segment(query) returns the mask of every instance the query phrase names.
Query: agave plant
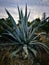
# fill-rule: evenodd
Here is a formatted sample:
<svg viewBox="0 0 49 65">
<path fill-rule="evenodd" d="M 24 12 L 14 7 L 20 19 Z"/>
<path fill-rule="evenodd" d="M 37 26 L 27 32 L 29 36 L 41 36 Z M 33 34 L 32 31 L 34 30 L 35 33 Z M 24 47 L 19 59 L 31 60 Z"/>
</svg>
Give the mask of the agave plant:
<svg viewBox="0 0 49 65">
<path fill-rule="evenodd" d="M 7 25 L 5 21 L 2 21 L 2 24 L 4 28 L 6 31 L 6 33 L 2 33 L 2 38 L 4 35 L 5 38 L 9 37 L 7 38 L 13 43 L 8 44 L 7 42 L 8 45 L 18 45 L 19 46 L 18 49 L 17 49 L 11 53 L 12 56 L 16 56 L 16 54 L 22 50 L 26 53 L 25 58 L 28 57 L 29 53 L 31 52 L 34 56 L 35 58 L 38 51 L 41 47 L 40 47 L 41 45 L 48 54 L 49 50 L 49 47 L 48 47 L 44 44 L 40 42 L 37 42 L 36 38 L 37 40 L 37 36 L 38 37 L 43 34 L 46 34 L 44 33 L 43 32 L 38 34 L 39 35 L 35 35 L 35 32 L 38 31 L 39 27 L 41 27 L 48 18 L 49 20 L 49 17 L 48 17 L 42 21 L 32 30 L 32 28 L 36 21 L 34 20 L 32 21 L 32 25 L 31 23 L 29 27 L 28 24 L 28 20 L 30 13 L 30 11 L 27 15 L 27 6 L 26 4 L 25 11 L 25 15 L 23 15 L 23 11 L 19 9 L 19 6 L 18 8 L 19 20 L 18 21 L 19 25 L 18 27 L 15 21 L 11 15 L 8 11 L 9 10 L 5 9 L 8 15 L 13 26 L 13 30 L 10 26 Z M 4 45 L 6 45 L 5 43 Z M 12 41 L 12 39 L 13 39 L 13 40 Z M 23 53 L 22 52 L 22 54 L 23 54 Z"/>
</svg>

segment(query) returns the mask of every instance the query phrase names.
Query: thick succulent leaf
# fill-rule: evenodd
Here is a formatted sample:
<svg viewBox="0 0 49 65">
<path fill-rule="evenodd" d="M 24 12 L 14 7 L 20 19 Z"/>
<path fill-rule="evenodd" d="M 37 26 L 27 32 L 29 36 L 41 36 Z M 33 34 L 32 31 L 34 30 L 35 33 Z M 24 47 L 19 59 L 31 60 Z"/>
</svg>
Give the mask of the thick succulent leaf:
<svg viewBox="0 0 49 65">
<path fill-rule="evenodd" d="M 20 52 L 21 48 L 22 50 L 22 46 L 19 47 L 19 48 L 11 53 L 11 56 L 16 56 L 17 53 Z"/>
<path fill-rule="evenodd" d="M 21 22 L 23 23 L 19 24 L 20 29 L 19 29 L 22 34 L 21 34 L 23 37 L 24 41 L 26 41 L 26 30 L 25 32 L 26 27 L 24 26 L 26 26 L 24 22 L 25 22 L 22 18 Z"/>
<path fill-rule="evenodd" d="M 17 45 L 21 45 L 17 42 L 11 42 L 13 43 L 10 42 L 8 43 L 1 43 L 0 46 L 10 46 Z"/>
<path fill-rule="evenodd" d="M 31 34 L 32 35 L 30 35 L 28 40 L 32 40 L 32 37 L 34 34 L 44 22 L 48 19 L 49 19 L 49 17 L 47 17 L 47 18 L 40 22 L 37 27 L 34 28 Z"/>
<path fill-rule="evenodd" d="M 34 28 L 33 32 L 34 34 L 36 30 L 37 31 L 40 26 L 45 23 L 46 20 L 49 19 L 49 17 L 47 17 L 47 18 L 40 22 L 38 26 Z"/>
<path fill-rule="evenodd" d="M 24 40 L 26 41 L 26 31 L 25 31 L 25 26 L 24 23 L 22 23 L 22 31 L 23 31 Z M 23 21 L 24 22 L 24 21 Z"/>
<path fill-rule="evenodd" d="M 27 3 L 26 5 L 25 11 L 24 22 L 24 27 L 25 33 L 27 36 L 27 24 L 28 20 L 27 13 Z M 28 16 L 29 16 L 29 15 L 28 14 Z"/>
<path fill-rule="evenodd" d="M 24 35 L 22 25 L 19 25 L 20 35 L 21 33 L 20 37 L 23 41 L 24 39 Z"/>
<path fill-rule="evenodd" d="M 5 20 L 1 22 L 4 29 L 5 29 L 11 32 L 12 34 L 14 32 L 12 28 L 6 24 L 6 21 Z"/>
<path fill-rule="evenodd" d="M 21 20 L 21 12 L 19 8 L 19 6 L 17 6 L 18 10 L 19 18 L 19 20 Z M 20 23 L 21 21 L 18 22 Z"/>
<path fill-rule="evenodd" d="M 43 43 L 39 42 L 31 41 L 33 42 L 28 44 L 39 46 L 40 44 L 45 50 L 49 55 L 49 47 Z"/>
<path fill-rule="evenodd" d="M 12 37 L 10 35 L 2 34 L 2 37 L 9 40 L 9 41 L 13 43 L 14 42 L 16 41 L 12 40 Z M 10 37 L 10 38 L 9 39 L 9 37 Z"/>
<path fill-rule="evenodd" d="M 19 20 L 21 22 L 21 24 L 19 24 L 20 29 L 22 33 L 23 34 L 24 40 L 26 41 L 26 37 L 27 37 L 27 21 L 28 19 L 27 19 L 27 4 L 25 9 L 25 16 L 23 17 L 23 13 L 22 10 L 20 11 L 18 6 L 18 11 L 20 16 L 22 18 Z M 29 18 L 29 15 L 30 13 L 28 14 L 28 18 Z M 21 12 L 21 13 L 20 12 Z M 20 15 L 21 14 L 21 15 Z"/>
<path fill-rule="evenodd" d="M 25 23 L 23 23 L 23 27 L 25 35 L 25 38 L 27 38 L 27 25 L 26 27 Z"/>
<path fill-rule="evenodd" d="M 32 28 L 36 21 L 34 19 L 31 23 L 31 24 L 28 28 L 28 35 L 30 35 L 32 31 Z"/>
<path fill-rule="evenodd" d="M 18 36 L 22 39 L 20 40 L 24 40 L 24 37 L 25 33 L 24 35 L 23 23 L 22 23 L 20 24 L 19 24 L 20 36 Z"/>
<path fill-rule="evenodd" d="M 7 32 L 8 32 L 14 35 L 15 36 L 13 29 L 9 26 L 7 25 L 5 21 L 2 21 L 2 25 L 3 27 L 6 31 Z"/>
<path fill-rule="evenodd" d="M 16 23 L 11 15 L 8 11 L 9 10 L 5 9 L 12 23 L 15 29 L 16 28 L 17 29 Z"/>
<path fill-rule="evenodd" d="M 19 29 L 22 36 L 23 37 L 21 37 L 23 41 L 23 38 L 25 42 L 26 40 L 25 31 L 26 28 L 25 27 L 27 26 L 24 25 L 25 23 L 23 16 L 23 14 L 22 10 L 20 11 L 18 6 L 19 19 L 19 28 L 21 29 Z M 24 29 L 24 28 L 25 28 L 25 29 Z"/>
<path fill-rule="evenodd" d="M 21 9 L 21 19 L 25 18 L 24 17 L 23 15 L 23 11 Z"/>
<path fill-rule="evenodd" d="M 46 33 L 44 32 L 39 33 L 37 36 L 36 35 L 33 39 L 33 40 L 37 39 L 40 35 L 46 35 Z"/>
<path fill-rule="evenodd" d="M 18 40 L 10 33 L 2 33 L 2 37 L 8 38 L 9 39 L 14 42 L 18 42 Z"/>
<path fill-rule="evenodd" d="M 27 18 L 28 19 L 29 19 L 30 13 L 29 11 Z"/>
<path fill-rule="evenodd" d="M 33 53 L 36 58 L 37 56 L 37 52 L 34 48 L 28 47 L 29 50 Z"/>
<path fill-rule="evenodd" d="M 45 50 L 49 52 L 49 47 L 43 43 L 38 42 L 40 43 L 38 43 L 37 41 L 37 44 L 42 45 L 45 49 Z"/>
<path fill-rule="evenodd" d="M 3 25 L 4 29 L 5 28 L 7 32 L 9 32 L 14 35 L 17 40 L 19 40 L 20 43 L 21 41 L 18 35 L 15 31 L 13 31 L 11 27 L 8 26 L 5 22 L 4 20 Z"/>
<path fill-rule="evenodd" d="M 13 35 L 14 37 L 15 35 L 16 40 L 18 40 L 21 44 L 21 41 L 18 35 L 15 31 L 13 31 L 11 27 L 10 27 L 4 22 L 3 21 L 3 26 L 7 32 Z"/>
<path fill-rule="evenodd" d="M 25 14 L 25 18 L 24 16 L 25 24 L 27 24 L 27 5 L 26 3 Z"/>
<path fill-rule="evenodd" d="M 22 21 L 24 17 L 23 12 L 23 11 L 19 9 L 19 6 L 17 6 L 18 10 L 19 17 L 19 21 L 18 21 L 20 26 L 20 23 L 21 25 L 23 21 Z"/>
<path fill-rule="evenodd" d="M 15 31 L 19 36 L 19 33 L 20 35 L 19 30 L 17 26 L 15 21 L 11 15 L 8 11 L 9 10 L 5 9 L 9 17 L 11 22 L 12 22 L 13 26 L 13 29 L 15 29 Z"/>
<path fill-rule="evenodd" d="M 5 22 L 6 21 L 2 22 L 2 26 L 9 31 L 12 32 L 12 28 L 8 26 Z"/>
<path fill-rule="evenodd" d="M 28 28 L 29 31 L 33 29 L 32 28 L 36 21 L 34 19 L 31 23 L 31 24 Z"/>
<path fill-rule="evenodd" d="M 29 16 L 30 16 L 30 12 L 29 11 L 28 16 L 24 17 L 24 24 L 23 22 L 24 29 L 26 34 L 28 35 L 28 24 L 27 24 Z M 27 5 L 26 4 L 26 6 L 27 6 Z"/>
<path fill-rule="evenodd" d="M 25 12 L 24 21 L 25 19 L 25 23 L 27 26 L 28 19 L 30 15 L 30 11 L 27 16 L 27 3 L 26 5 Z"/>
</svg>

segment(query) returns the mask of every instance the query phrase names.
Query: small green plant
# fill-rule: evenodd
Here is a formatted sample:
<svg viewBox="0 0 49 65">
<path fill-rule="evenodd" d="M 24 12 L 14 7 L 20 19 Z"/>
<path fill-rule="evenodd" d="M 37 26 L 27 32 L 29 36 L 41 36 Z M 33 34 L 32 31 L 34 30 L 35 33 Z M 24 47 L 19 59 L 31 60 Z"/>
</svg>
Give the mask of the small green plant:
<svg viewBox="0 0 49 65">
<path fill-rule="evenodd" d="M 45 22 L 48 18 L 49 20 L 49 17 L 48 17 L 42 21 L 32 30 L 33 25 L 37 22 L 34 20 L 31 22 L 33 23 L 28 26 L 28 20 L 30 13 L 30 11 L 28 15 L 27 13 L 27 4 L 25 10 L 25 15 L 23 15 L 23 11 L 19 9 L 19 6 L 18 9 L 19 17 L 19 21 L 18 22 L 19 26 L 18 27 L 15 21 L 11 15 L 8 11 L 9 10 L 5 9 L 10 19 L 10 23 L 11 22 L 13 26 L 13 30 L 10 26 L 8 26 L 4 20 L 2 23 L 2 24 L 6 31 L 6 33 L 2 33 L 2 38 L 4 36 L 6 39 L 8 35 L 9 36 L 11 37 L 7 39 L 9 39 L 12 43 L 8 44 L 7 42 L 8 45 L 18 45 L 19 46 L 18 49 L 17 49 L 11 53 L 11 56 L 16 56 L 16 54 L 22 50 L 27 54 L 23 57 L 26 58 L 29 56 L 30 52 L 32 53 L 32 56 L 33 54 L 35 58 L 37 55 L 38 50 L 42 47 L 40 47 L 41 45 L 48 54 L 49 48 L 49 47 L 48 47 L 44 44 L 40 42 L 36 42 L 38 41 L 36 40 L 38 36 L 46 33 L 41 32 L 43 33 L 39 33 L 39 34 L 40 35 L 35 35 L 35 32 L 38 31 L 39 27 L 43 25 L 44 24 L 44 20 Z M 15 40 L 10 39 L 12 38 Z M 21 54 L 24 55 L 24 53 Z M 6 45 L 5 43 L 4 45 Z"/>
</svg>

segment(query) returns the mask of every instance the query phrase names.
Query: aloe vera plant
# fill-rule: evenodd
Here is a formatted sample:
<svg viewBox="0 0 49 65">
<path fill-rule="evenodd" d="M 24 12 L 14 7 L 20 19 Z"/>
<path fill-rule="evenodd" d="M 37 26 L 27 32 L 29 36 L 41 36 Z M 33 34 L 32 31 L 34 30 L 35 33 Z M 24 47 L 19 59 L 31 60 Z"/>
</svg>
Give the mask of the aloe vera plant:
<svg viewBox="0 0 49 65">
<path fill-rule="evenodd" d="M 8 26 L 4 20 L 2 23 L 2 24 L 6 31 L 6 33 L 2 33 L 2 38 L 4 36 L 6 39 L 8 35 L 9 36 L 12 37 L 10 38 L 8 38 L 12 43 L 8 45 L 13 45 L 11 44 L 15 45 L 19 45 L 18 49 L 17 49 L 11 53 L 12 56 L 16 56 L 16 54 L 22 50 L 26 53 L 25 58 L 28 57 L 29 53 L 29 50 L 36 58 L 36 55 L 38 51 L 38 48 L 39 50 L 41 45 L 48 54 L 49 50 L 49 47 L 48 47 L 44 44 L 40 42 L 38 42 L 36 41 L 37 37 L 38 37 L 43 34 L 46 34 L 42 32 L 43 33 L 38 33 L 40 34 L 35 36 L 35 32 L 38 31 L 39 27 L 43 25 L 45 21 L 45 20 L 49 19 L 49 17 L 48 17 L 42 21 L 32 30 L 32 28 L 36 21 L 34 20 L 33 20 L 31 25 L 29 27 L 28 25 L 27 21 L 28 23 L 28 17 L 29 19 L 30 11 L 28 15 L 27 13 L 27 6 L 26 4 L 25 11 L 25 15 L 23 15 L 23 11 L 19 9 L 19 6 L 18 8 L 19 20 L 18 21 L 19 25 L 18 27 L 15 21 L 11 15 L 8 11 L 9 10 L 5 9 L 8 15 L 13 26 L 13 30 L 10 26 Z M 13 40 L 11 40 L 11 38 L 15 39 Z M 6 45 L 5 43 L 4 45 Z M 22 52 L 22 54 L 23 54 L 23 53 Z"/>
</svg>

